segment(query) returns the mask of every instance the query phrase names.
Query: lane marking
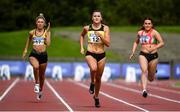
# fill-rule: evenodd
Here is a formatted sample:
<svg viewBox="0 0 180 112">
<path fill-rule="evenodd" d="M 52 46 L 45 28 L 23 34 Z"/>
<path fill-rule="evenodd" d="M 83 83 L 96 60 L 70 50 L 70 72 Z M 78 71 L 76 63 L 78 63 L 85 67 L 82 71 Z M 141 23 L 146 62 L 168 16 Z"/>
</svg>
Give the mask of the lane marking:
<svg viewBox="0 0 180 112">
<path fill-rule="evenodd" d="M 106 83 L 106 85 L 107 85 L 121 89 L 122 89 L 133 92 L 138 93 L 143 93 L 141 91 L 134 89 L 122 86 L 115 84 L 110 83 Z M 158 95 L 150 94 L 148 95 L 150 96 L 161 99 L 168 101 L 170 101 L 176 103 L 180 103 L 180 101 L 175 100 L 163 97 Z"/>
<path fill-rule="evenodd" d="M 169 89 L 162 87 L 154 87 L 158 85 L 151 83 L 153 84 L 149 84 L 148 87 L 154 89 L 156 89 L 160 91 L 173 93 L 178 94 L 180 94 L 180 91 L 170 89 L 169 87 Z M 117 82 L 121 84 L 126 83 L 125 81 L 119 81 Z"/>
<path fill-rule="evenodd" d="M 54 94 L 66 107 L 70 112 L 73 112 L 73 109 L 68 105 L 69 104 L 64 101 L 66 100 L 63 100 L 63 99 L 51 85 L 47 80 L 45 82 L 50 89 Z"/>
<path fill-rule="evenodd" d="M 3 99 L 8 93 L 17 83 L 20 79 L 18 78 L 16 78 L 11 84 L 0 97 L 0 101 L 4 100 Z"/>
<path fill-rule="evenodd" d="M 102 91 L 100 91 L 100 95 L 101 93 L 102 95 L 114 100 L 125 104 L 136 108 L 142 111 L 149 112 L 149 111 L 138 106 L 132 104 L 125 101 L 112 96 Z M 70 81 L 77 85 L 78 85 L 84 88 L 88 89 L 90 88 L 86 85 L 81 83 L 75 82 L 72 80 L 68 80 Z"/>
<path fill-rule="evenodd" d="M 160 91 L 169 92 L 177 94 L 180 94 L 180 91 L 178 91 L 167 89 L 160 87 L 154 87 L 150 85 L 147 86 L 153 89 L 160 90 Z"/>
</svg>

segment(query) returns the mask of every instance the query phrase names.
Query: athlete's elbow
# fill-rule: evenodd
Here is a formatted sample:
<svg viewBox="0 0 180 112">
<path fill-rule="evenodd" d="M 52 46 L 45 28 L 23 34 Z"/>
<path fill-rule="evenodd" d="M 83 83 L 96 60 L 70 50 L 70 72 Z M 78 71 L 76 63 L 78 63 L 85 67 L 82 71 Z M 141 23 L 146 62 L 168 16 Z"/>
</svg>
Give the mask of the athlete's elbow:
<svg viewBox="0 0 180 112">
<path fill-rule="evenodd" d="M 161 42 L 161 47 L 163 47 L 165 45 L 164 42 Z"/>
<path fill-rule="evenodd" d="M 50 42 L 46 43 L 46 46 L 49 47 L 50 46 Z"/>
<path fill-rule="evenodd" d="M 49 47 L 51 45 L 49 44 L 46 46 Z"/>
<path fill-rule="evenodd" d="M 110 47 L 110 43 L 107 43 L 106 46 L 109 47 Z"/>
<path fill-rule="evenodd" d="M 162 45 L 163 46 L 166 44 L 163 42 Z"/>
</svg>

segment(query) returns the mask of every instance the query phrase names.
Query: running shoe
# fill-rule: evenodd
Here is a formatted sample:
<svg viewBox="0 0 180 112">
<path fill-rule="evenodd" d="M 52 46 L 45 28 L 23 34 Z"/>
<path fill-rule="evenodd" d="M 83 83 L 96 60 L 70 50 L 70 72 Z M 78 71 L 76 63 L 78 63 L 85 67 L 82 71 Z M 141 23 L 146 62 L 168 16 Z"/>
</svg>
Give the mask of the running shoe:
<svg viewBox="0 0 180 112">
<path fill-rule="evenodd" d="M 39 93 L 39 88 L 40 90 L 39 84 L 35 84 L 34 88 L 34 92 L 37 93 Z"/>
<path fill-rule="evenodd" d="M 37 97 L 36 95 L 37 100 L 41 100 L 42 96 L 42 92 L 41 90 L 38 94 L 37 92 Z"/>
<path fill-rule="evenodd" d="M 94 94 L 94 90 L 95 84 L 91 83 L 90 82 L 89 92 L 90 94 Z"/>
<path fill-rule="evenodd" d="M 148 94 L 146 90 L 143 90 L 143 92 L 142 96 L 145 98 L 146 98 Z"/>
<path fill-rule="evenodd" d="M 95 95 L 93 98 L 95 102 L 95 107 L 99 108 L 100 106 L 99 98 L 95 98 Z"/>
</svg>

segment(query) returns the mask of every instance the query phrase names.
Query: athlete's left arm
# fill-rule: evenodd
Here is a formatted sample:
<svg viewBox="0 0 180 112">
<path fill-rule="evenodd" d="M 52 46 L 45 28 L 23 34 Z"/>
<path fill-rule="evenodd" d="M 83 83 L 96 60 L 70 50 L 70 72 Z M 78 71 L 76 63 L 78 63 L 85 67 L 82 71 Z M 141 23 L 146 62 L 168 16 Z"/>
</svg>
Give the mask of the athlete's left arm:
<svg viewBox="0 0 180 112">
<path fill-rule="evenodd" d="M 155 29 L 154 32 L 155 35 L 154 35 L 158 42 L 158 43 L 154 48 L 154 49 L 158 49 L 164 46 L 164 42 L 160 34 L 159 35 L 159 31 L 158 33 Z"/>
<path fill-rule="evenodd" d="M 101 39 L 104 44 L 108 47 L 110 46 L 110 30 L 108 26 L 105 26 L 104 29 L 105 34 L 104 32 L 104 37 L 103 39 L 103 35 L 97 32 L 99 34 L 97 34 Z"/>
<path fill-rule="evenodd" d="M 47 46 L 50 46 L 51 40 L 51 32 L 49 30 L 46 34 L 46 38 L 45 42 Z"/>
<path fill-rule="evenodd" d="M 50 31 L 50 22 L 48 22 L 48 26 L 46 30 L 48 31 L 46 32 Z"/>
</svg>

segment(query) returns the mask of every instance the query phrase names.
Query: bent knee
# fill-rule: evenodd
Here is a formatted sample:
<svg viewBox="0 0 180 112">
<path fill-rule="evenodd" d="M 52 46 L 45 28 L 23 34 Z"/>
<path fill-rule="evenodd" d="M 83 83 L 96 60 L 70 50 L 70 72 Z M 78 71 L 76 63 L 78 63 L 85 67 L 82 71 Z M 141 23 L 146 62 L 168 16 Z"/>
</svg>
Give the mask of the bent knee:
<svg viewBox="0 0 180 112">
<path fill-rule="evenodd" d="M 35 70 L 39 70 L 39 66 L 33 66 L 34 71 Z"/>
<path fill-rule="evenodd" d="M 150 82 L 154 81 L 154 75 L 150 74 L 148 74 L 148 79 Z"/>
<path fill-rule="evenodd" d="M 147 79 L 151 82 L 154 81 L 154 78 L 149 78 Z"/>
<path fill-rule="evenodd" d="M 149 72 L 146 70 L 142 70 L 142 74 L 147 74 Z"/>
<path fill-rule="evenodd" d="M 97 72 L 97 68 L 93 67 L 95 68 L 91 68 L 91 72 Z"/>
</svg>

